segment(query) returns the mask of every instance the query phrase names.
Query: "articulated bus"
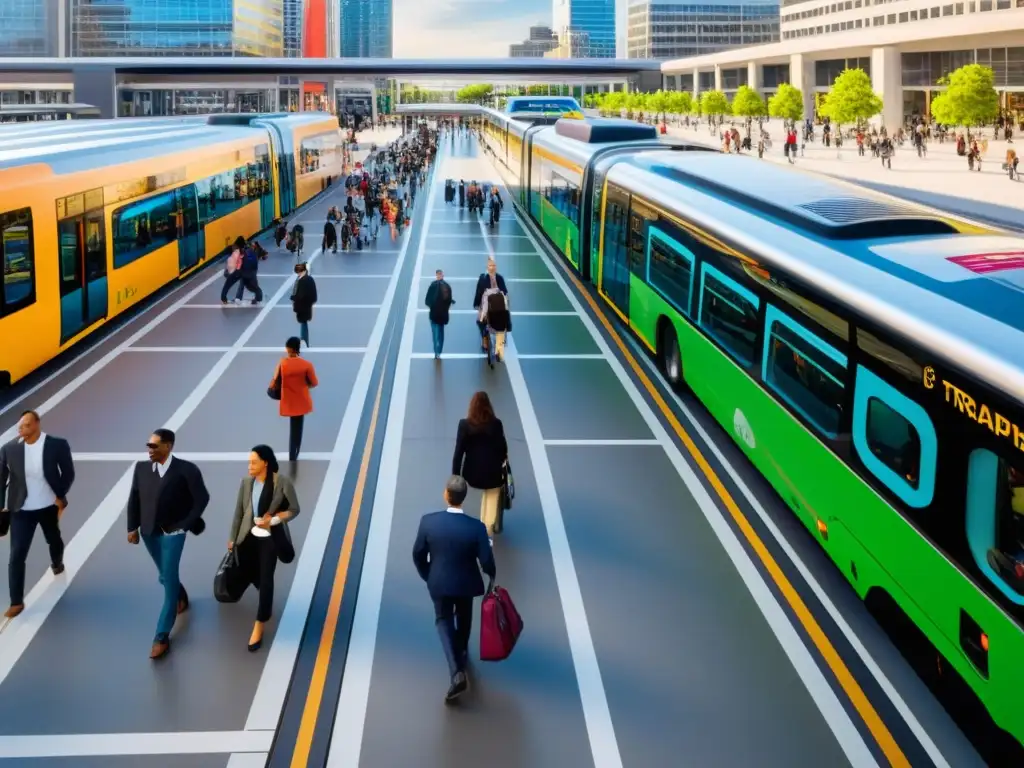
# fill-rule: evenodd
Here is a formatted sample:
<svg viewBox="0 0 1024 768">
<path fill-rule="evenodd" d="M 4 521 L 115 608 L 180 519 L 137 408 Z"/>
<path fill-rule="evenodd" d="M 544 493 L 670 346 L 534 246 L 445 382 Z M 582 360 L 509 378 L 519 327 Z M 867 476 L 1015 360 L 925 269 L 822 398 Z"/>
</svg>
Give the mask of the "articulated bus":
<svg viewBox="0 0 1024 768">
<path fill-rule="evenodd" d="M 1024 709 L 1018 700 L 1024 687 L 1024 404 L 1024 239 L 849 184 L 738 156 L 659 146 L 654 128 L 620 121 L 563 121 L 554 126 L 520 127 L 491 114 L 483 136 L 522 211 L 656 361 L 669 383 L 690 388 L 826 552 L 915 668 L 982 750 L 1000 764 L 1024 765 Z"/>
<path fill-rule="evenodd" d="M 315 196 L 343 171 L 342 140 L 334 116 L 306 113 L 128 120 L 67 121 L 0 127 L 0 242 L 4 279 L 0 300 L 0 387 L 9 386 L 168 284 L 185 277 L 223 253 L 237 236 L 251 237 Z"/>
</svg>

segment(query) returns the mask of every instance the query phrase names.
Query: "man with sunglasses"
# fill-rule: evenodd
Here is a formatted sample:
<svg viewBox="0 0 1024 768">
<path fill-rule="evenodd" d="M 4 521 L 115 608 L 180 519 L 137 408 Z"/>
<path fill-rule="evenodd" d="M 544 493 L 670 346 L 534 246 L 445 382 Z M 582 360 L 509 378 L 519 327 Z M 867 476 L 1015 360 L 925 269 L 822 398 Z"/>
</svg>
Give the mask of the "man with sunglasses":
<svg viewBox="0 0 1024 768">
<path fill-rule="evenodd" d="M 201 534 L 205 526 L 201 518 L 210 498 L 199 469 L 195 464 L 172 456 L 176 434 L 166 429 L 157 429 L 146 445 L 150 460 L 136 463 L 127 507 L 128 543 L 136 545 L 141 539 L 157 567 L 164 598 L 150 655 L 150 659 L 159 659 L 170 651 L 170 634 L 177 616 L 189 608 L 188 596 L 179 579 L 179 566 L 187 533 Z"/>
</svg>

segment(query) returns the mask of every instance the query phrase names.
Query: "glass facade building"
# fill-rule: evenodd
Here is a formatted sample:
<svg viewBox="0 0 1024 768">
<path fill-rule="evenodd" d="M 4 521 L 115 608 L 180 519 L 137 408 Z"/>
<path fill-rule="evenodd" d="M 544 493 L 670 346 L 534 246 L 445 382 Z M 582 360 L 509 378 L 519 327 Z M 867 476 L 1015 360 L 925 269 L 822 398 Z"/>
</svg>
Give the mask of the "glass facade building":
<svg viewBox="0 0 1024 768">
<path fill-rule="evenodd" d="M 303 0 L 283 0 L 283 56 L 290 58 L 297 58 L 302 56 L 302 34 L 303 12 Z"/>
<path fill-rule="evenodd" d="M 668 60 L 712 53 L 729 49 L 778 41 L 780 35 L 779 0 L 712 0 L 691 4 L 644 1 L 629 5 L 627 20 L 627 58 Z"/>
<path fill-rule="evenodd" d="M 0 0 L 0 57 L 50 57 L 59 55 L 59 35 L 61 11 L 64 0 Z"/>
<path fill-rule="evenodd" d="M 341 11 L 340 18 L 340 56 L 344 58 L 393 58 L 393 0 L 340 0 Z"/>
<path fill-rule="evenodd" d="M 70 0 L 70 56 L 248 56 L 281 57 L 284 49 L 283 0 Z"/>
<path fill-rule="evenodd" d="M 614 58 L 616 54 L 616 0 L 554 0 L 553 10 L 554 28 L 562 43 L 569 39 L 576 41 L 586 41 L 585 44 L 573 44 L 571 54 L 572 58 Z"/>
</svg>

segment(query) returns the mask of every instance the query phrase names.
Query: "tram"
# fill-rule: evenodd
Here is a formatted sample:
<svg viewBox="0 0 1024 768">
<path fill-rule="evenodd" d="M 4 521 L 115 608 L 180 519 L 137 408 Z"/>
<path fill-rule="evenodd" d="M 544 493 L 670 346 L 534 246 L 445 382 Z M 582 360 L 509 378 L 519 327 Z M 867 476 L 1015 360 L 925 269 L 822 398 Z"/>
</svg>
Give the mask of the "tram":
<svg viewBox="0 0 1024 768">
<path fill-rule="evenodd" d="M 271 226 L 276 218 L 287 216 L 343 173 L 342 140 L 335 117 L 316 113 L 302 113 L 115 120 L 65 121 L 11 125 L 0 128 L 0 257 L 4 282 L 0 291 L 0 388 L 11 385 L 167 285 L 186 277 L 223 253 L 237 236 L 249 237 Z"/>
<path fill-rule="evenodd" d="M 525 126 L 497 112 L 486 114 L 483 139 L 520 209 L 657 362 L 669 383 L 691 389 L 821 546 L 939 698 L 998 754 L 1024 755 L 1024 711 L 1017 700 L 1024 683 L 1024 571 L 1024 451 L 1024 239 L 845 183 L 742 157 L 659 143 L 654 127 L 618 120 L 563 120 L 552 126 Z"/>
</svg>

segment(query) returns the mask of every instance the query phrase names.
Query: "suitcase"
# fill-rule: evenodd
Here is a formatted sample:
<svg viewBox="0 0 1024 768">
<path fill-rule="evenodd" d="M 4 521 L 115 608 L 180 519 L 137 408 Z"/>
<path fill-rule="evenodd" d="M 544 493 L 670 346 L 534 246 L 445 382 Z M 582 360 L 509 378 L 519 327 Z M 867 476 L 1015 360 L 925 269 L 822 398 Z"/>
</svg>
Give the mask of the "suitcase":
<svg viewBox="0 0 1024 768">
<path fill-rule="evenodd" d="M 484 597 L 481 606 L 480 645 L 480 661 L 500 661 L 509 657 L 515 647 L 523 628 L 523 622 L 508 593 L 504 588 L 496 586 Z"/>
</svg>

